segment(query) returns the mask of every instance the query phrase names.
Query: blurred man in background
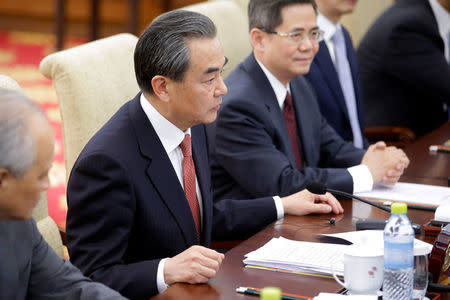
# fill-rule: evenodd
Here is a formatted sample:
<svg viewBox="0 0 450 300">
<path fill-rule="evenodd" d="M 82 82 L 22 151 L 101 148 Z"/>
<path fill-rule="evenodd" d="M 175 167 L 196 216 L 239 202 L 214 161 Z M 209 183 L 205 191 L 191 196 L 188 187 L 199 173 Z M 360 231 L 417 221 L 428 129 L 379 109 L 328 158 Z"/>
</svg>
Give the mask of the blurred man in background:
<svg viewBox="0 0 450 300">
<path fill-rule="evenodd" d="M 314 88 L 322 115 L 326 118 L 328 122 L 344 140 L 352 142 L 356 148 L 368 148 L 368 142 L 364 135 L 364 123 L 363 102 L 356 56 L 351 37 L 340 21 L 343 15 L 352 13 L 358 0 L 316 0 L 318 9 L 317 24 L 324 33 L 324 39 L 319 44 L 319 49 L 311 65 L 309 73 L 305 75 Z"/>
<path fill-rule="evenodd" d="M 450 33 L 450 0 L 399 0 L 383 13 L 372 25 L 362 40 L 357 51 L 360 67 L 367 126 L 398 126 L 409 127 L 418 135 L 424 135 L 446 122 L 449 118 L 450 88 L 450 57 L 449 53 Z"/>
</svg>

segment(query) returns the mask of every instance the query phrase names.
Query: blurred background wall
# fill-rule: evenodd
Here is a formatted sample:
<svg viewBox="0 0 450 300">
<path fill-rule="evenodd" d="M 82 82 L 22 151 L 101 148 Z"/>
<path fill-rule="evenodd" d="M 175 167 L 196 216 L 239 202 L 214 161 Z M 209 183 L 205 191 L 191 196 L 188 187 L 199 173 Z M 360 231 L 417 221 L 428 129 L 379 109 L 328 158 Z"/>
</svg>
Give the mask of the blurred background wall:
<svg viewBox="0 0 450 300">
<path fill-rule="evenodd" d="M 15 30 L 26 30 L 50 33 L 54 31 L 54 20 L 56 13 L 56 5 L 58 0 L 0 0 L 0 29 Z M 354 13 L 343 18 L 343 22 L 350 31 L 356 46 L 374 19 L 394 1 L 392 0 L 359 0 Z M 99 0 L 100 36 L 106 36 L 120 32 L 128 31 L 128 18 L 129 0 Z M 91 0 L 65 0 L 66 34 L 73 36 L 88 37 Z M 203 1 L 201 0 L 138 0 L 139 33 L 156 17 L 163 12 Z"/>
</svg>

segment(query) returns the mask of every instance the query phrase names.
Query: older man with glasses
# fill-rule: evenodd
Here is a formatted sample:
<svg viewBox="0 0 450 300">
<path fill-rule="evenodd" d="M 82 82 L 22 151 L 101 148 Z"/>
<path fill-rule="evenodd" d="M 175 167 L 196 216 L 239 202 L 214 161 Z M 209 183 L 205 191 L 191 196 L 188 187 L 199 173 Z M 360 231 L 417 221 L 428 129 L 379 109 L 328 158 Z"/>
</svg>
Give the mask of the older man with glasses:
<svg viewBox="0 0 450 300">
<path fill-rule="evenodd" d="M 381 142 L 371 146 L 367 151 L 355 147 L 352 143 L 344 141 L 334 130 L 321 115 L 315 94 L 307 81 L 302 75 L 308 73 L 312 62 L 319 48 L 319 43 L 323 38 L 323 33 L 319 28 L 316 21 L 316 3 L 312 0 L 250 0 L 249 8 L 250 40 L 254 51 L 227 77 L 228 94 L 223 97 L 223 105 L 219 111 L 217 120 L 208 130 L 210 142 L 215 199 L 229 198 L 256 197 L 264 195 L 288 195 L 305 187 L 308 182 L 315 181 L 325 183 L 328 187 L 352 193 L 372 189 L 373 184 L 382 181 L 388 184 L 395 184 L 410 162 L 403 151 L 386 145 Z"/>
</svg>

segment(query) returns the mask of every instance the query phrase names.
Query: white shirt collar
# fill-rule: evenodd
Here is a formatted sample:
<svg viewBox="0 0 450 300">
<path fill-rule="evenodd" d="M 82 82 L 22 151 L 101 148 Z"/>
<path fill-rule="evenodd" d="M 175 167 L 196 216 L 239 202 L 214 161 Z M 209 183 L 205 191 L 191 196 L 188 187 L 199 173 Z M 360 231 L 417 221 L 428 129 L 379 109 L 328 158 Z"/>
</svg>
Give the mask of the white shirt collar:
<svg viewBox="0 0 450 300">
<path fill-rule="evenodd" d="M 320 29 L 324 31 L 324 40 L 327 41 L 331 41 L 332 37 L 333 37 L 337 29 L 341 26 L 340 21 L 336 24 L 333 23 L 322 14 L 319 12 L 317 19 L 317 24 Z"/>
<path fill-rule="evenodd" d="M 140 97 L 140 103 L 143 109 L 149 120 L 156 132 L 165 150 L 168 154 L 177 148 L 184 139 L 185 134 L 191 134 L 191 128 L 187 129 L 185 133 L 177 127 L 163 116 L 152 106 L 147 98 L 142 93 Z"/>
<path fill-rule="evenodd" d="M 276 96 L 278 104 L 279 104 L 280 108 L 283 108 L 283 105 L 286 97 L 287 91 L 291 91 L 288 83 L 287 86 L 284 86 L 267 68 L 255 57 L 256 60 L 259 65 L 263 71 L 272 87 Z"/>
<path fill-rule="evenodd" d="M 324 31 L 324 41 L 329 51 L 330 57 L 334 64 L 336 63 L 335 54 L 334 43 L 332 39 L 337 30 L 342 26 L 340 22 L 339 21 L 336 25 L 328 19 L 322 14 L 319 12 L 317 19 L 317 23 L 320 29 Z"/>
<path fill-rule="evenodd" d="M 444 8 L 441 5 L 437 0 L 429 0 L 429 2 L 436 20 L 441 38 L 443 39 L 445 46 L 445 54 L 447 61 L 450 61 L 449 58 L 449 51 L 448 46 L 449 48 L 448 42 L 450 31 L 450 12 L 449 12 Z"/>
</svg>

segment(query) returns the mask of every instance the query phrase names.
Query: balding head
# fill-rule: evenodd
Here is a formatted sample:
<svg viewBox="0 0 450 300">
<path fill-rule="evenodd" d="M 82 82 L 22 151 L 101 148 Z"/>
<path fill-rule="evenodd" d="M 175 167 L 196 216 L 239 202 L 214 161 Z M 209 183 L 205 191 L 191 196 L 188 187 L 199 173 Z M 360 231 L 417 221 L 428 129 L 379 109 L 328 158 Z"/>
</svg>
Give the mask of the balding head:
<svg viewBox="0 0 450 300">
<path fill-rule="evenodd" d="M 29 219 L 40 198 L 40 194 L 49 187 L 49 181 L 48 174 L 53 160 L 54 140 L 52 129 L 40 107 L 34 103 L 23 94 L 15 91 L 0 89 L 0 221 L 14 219 L 18 220 Z"/>
<path fill-rule="evenodd" d="M 44 127 L 47 122 L 43 112 L 38 105 L 33 102 L 23 94 L 17 91 L 4 89 L 0 89 L 0 168 L 8 169 L 13 175 L 21 177 L 30 167 L 33 163 L 36 156 L 35 141 L 32 135 L 33 121 L 37 118 L 41 120 Z"/>
</svg>

